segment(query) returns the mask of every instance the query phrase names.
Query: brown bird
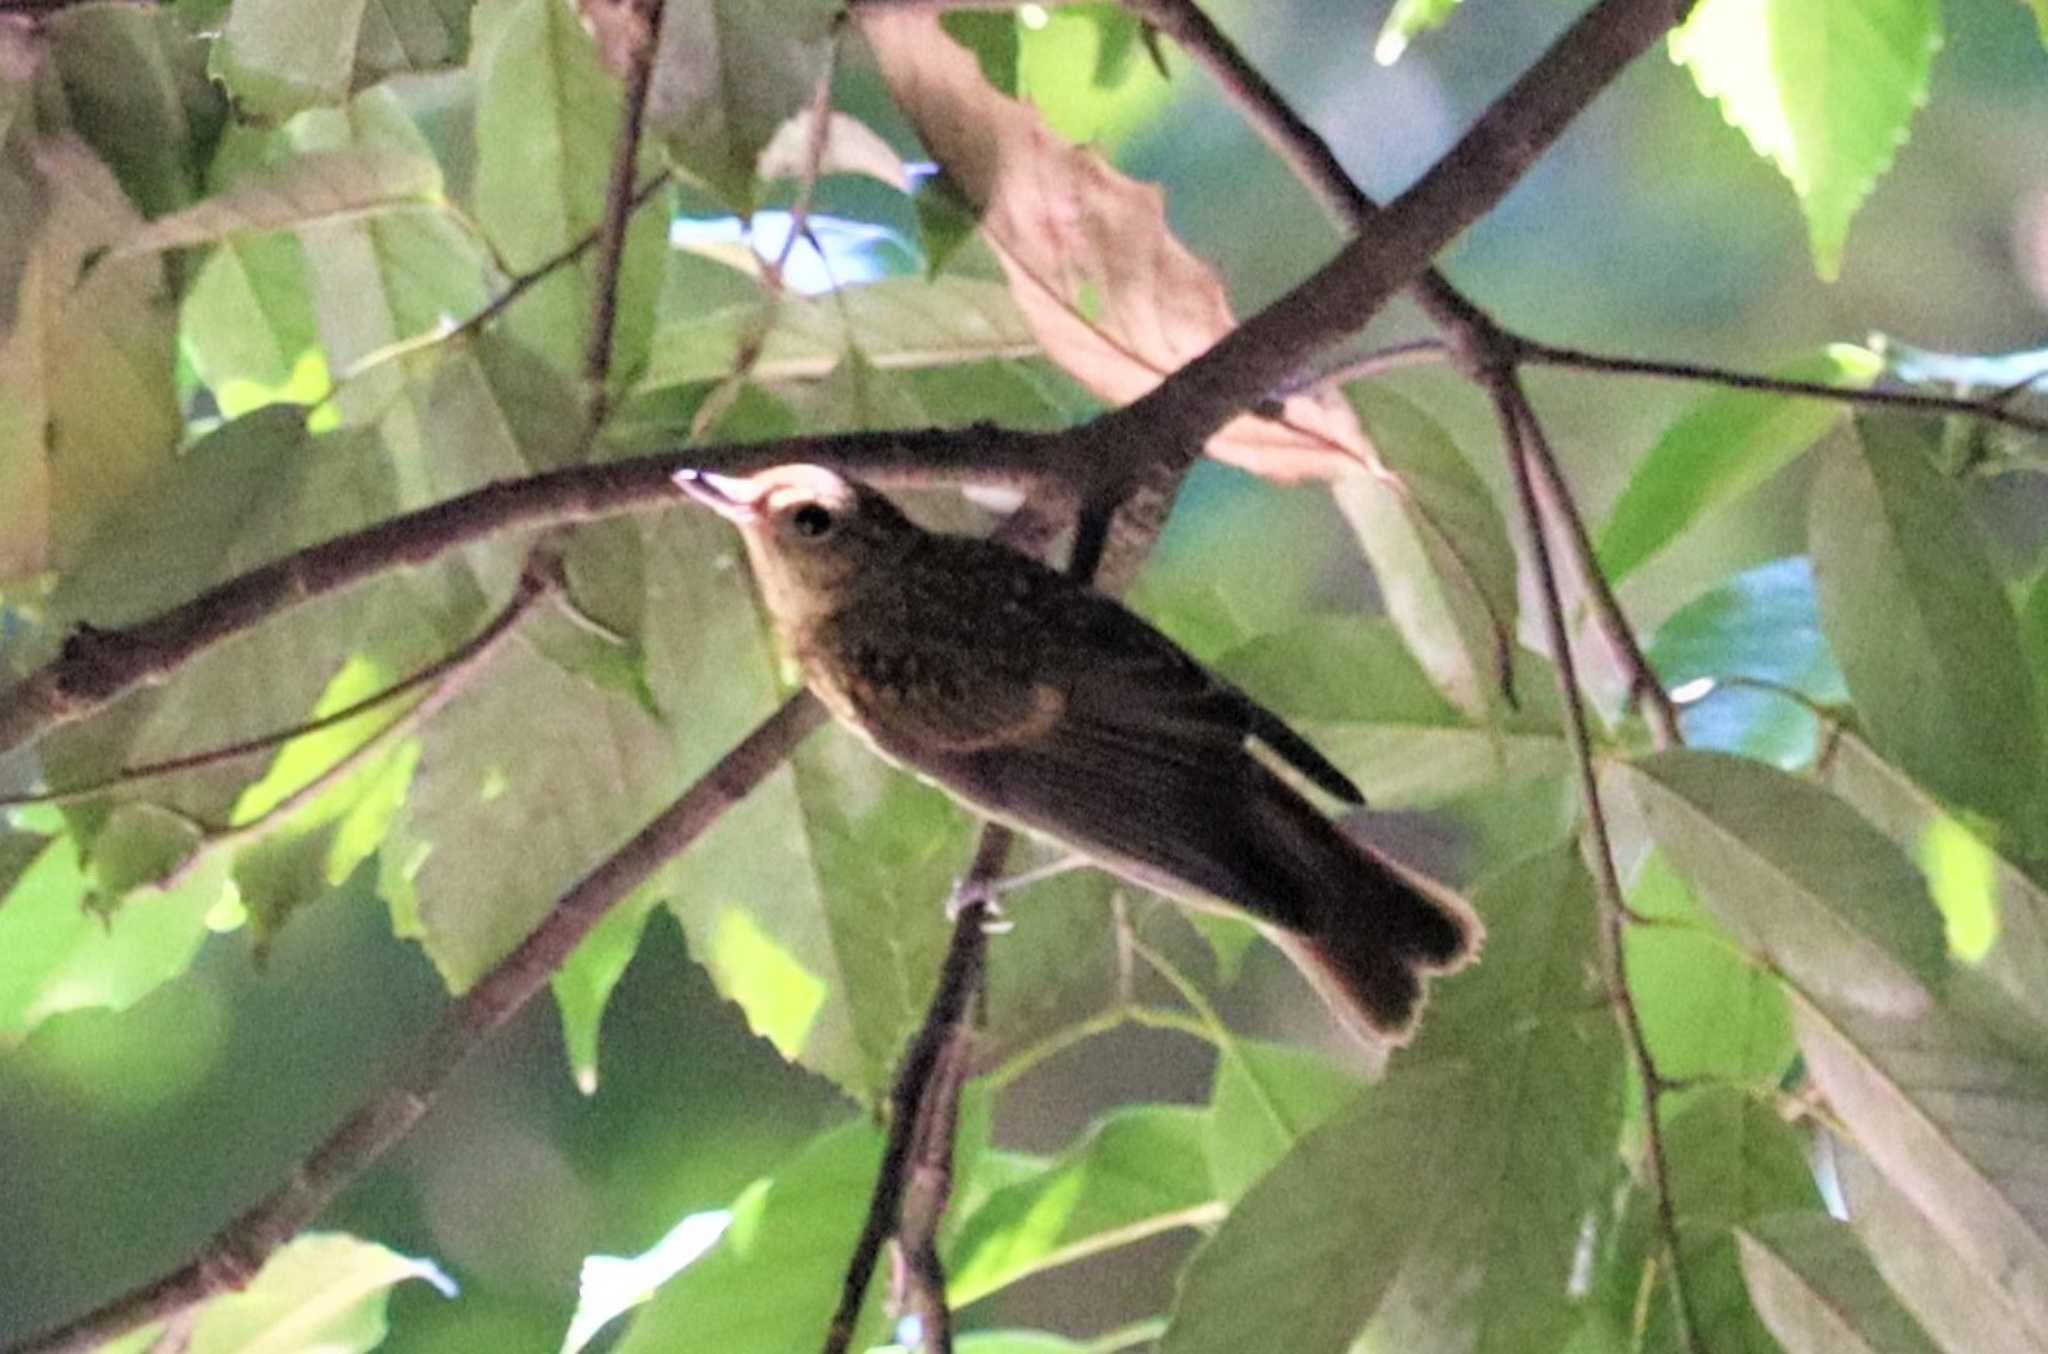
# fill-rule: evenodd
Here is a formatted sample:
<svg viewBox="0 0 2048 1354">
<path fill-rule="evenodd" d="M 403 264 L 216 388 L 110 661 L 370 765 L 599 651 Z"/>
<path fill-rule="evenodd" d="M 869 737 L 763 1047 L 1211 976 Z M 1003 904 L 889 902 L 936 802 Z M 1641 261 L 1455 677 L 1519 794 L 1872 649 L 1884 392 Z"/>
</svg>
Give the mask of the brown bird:
<svg viewBox="0 0 2048 1354">
<path fill-rule="evenodd" d="M 1355 785 L 1286 724 L 1120 604 L 997 542 L 924 531 L 873 488 L 816 465 L 792 464 L 741 477 L 685 470 L 675 480 L 686 493 L 738 525 L 780 637 L 825 705 L 887 758 L 926 776 L 987 817 L 1058 840 L 1117 874 L 1185 901 L 1224 900 L 1249 912 L 1301 968 L 1348 1028 L 1378 1042 L 1404 1042 L 1414 1029 L 1427 975 L 1453 972 L 1471 960 L 1484 934 L 1470 909 L 1346 835 L 1254 753 L 1258 744 L 1327 793 L 1350 804 L 1364 803 Z"/>
</svg>

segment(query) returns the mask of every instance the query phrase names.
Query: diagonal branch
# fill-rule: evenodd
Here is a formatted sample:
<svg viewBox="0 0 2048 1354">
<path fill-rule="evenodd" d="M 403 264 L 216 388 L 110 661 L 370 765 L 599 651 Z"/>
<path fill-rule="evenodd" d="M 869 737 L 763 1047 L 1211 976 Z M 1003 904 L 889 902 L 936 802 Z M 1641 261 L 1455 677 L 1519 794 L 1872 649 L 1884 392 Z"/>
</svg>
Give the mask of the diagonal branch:
<svg viewBox="0 0 2048 1354">
<path fill-rule="evenodd" d="M 397 1142 L 428 1110 L 436 1093 L 473 1047 L 523 1007 L 607 913 L 698 837 L 782 763 L 800 741 L 824 722 L 824 709 L 806 693 L 791 698 L 628 842 L 571 888 L 521 944 L 444 1012 L 385 1086 L 362 1104 L 277 1188 L 239 1215 L 182 1266 L 75 1319 L 11 1347 L 7 1354 L 75 1354 L 223 1292 L 246 1286 L 272 1252 L 317 1216 L 342 1189 Z"/>
</svg>

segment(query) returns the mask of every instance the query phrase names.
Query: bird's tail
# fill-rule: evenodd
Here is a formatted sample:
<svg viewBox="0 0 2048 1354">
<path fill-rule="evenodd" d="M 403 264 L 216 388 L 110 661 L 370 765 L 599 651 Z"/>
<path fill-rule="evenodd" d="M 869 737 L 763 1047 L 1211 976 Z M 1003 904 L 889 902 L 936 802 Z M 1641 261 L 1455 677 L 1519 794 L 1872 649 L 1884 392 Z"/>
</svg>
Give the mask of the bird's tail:
<svg viewBox="0 0 2048 1354">
<path fill-rule="evenodd" d="M 1462 899 L 1408 874 L 1347 834 L 1277 780 L 1258 800 L 1254 810 L 1265 829 L 1259 839 L 1275 847 L 1260 874 L 1281 895 L 1246 902 L 1270 919 L 1286 919 L 1272 935 L 1348 1029 L 1375 1043 L 1403 1044 L 1412 1036 L 1424 1000 L 1426 976 L 1453 973 L 1474 960 L 1485 935 L 1483 925 Z"/>
</svg>

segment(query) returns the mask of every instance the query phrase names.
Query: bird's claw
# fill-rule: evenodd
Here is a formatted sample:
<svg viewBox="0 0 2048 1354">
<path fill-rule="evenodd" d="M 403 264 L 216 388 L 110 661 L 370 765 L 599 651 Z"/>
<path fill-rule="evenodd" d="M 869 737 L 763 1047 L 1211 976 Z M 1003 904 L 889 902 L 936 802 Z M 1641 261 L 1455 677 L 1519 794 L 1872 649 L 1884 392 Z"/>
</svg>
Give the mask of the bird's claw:
<svg viewBox="0 0 2048 1354">
<path fill-rule="evenodd" d="M 981 928 L 986 935 L 1004 934 L 1014 929 L 1015 922 L 1005 914 L 999 901 L 998 890 L 992 881 L 963 879 L 950 892 L 946 906 L 946 915 L 949 922 L 957 923 L 968 907 L 977 905 L 982 911 Z"/>
</svg>

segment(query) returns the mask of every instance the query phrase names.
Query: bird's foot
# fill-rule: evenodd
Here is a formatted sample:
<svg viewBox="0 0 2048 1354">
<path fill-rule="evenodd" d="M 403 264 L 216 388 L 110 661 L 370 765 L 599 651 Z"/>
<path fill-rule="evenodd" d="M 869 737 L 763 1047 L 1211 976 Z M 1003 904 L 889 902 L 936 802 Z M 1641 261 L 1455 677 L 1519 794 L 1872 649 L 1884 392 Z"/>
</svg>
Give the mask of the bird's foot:
<svg viewBox="0 0 2048 1354">
<path fill-rule="evenodd" d="M 1014 929 L 1015 924 L 1002 909 L 999 899 L 1000 884 L 996 881 L 967 878 L 959 881 L 949 895 L 946 909 L 947 921 L 957 923 L 969 907 L 979 908 L 981 916 L 981 929 L 988 935 L 1004 934 Z"/>
</svg>

